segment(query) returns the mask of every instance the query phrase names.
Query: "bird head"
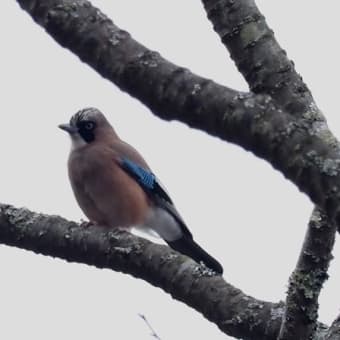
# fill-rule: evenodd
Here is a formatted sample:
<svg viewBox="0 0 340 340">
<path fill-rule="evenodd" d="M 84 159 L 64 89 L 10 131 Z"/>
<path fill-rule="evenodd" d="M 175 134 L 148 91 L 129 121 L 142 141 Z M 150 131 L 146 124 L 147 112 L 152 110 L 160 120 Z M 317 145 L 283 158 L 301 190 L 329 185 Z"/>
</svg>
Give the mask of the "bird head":
<svg viewBox="0 0 340 340">
<path fill-rule="evenodd" d="M 109 138 L 116 137 L 116 135 L 112 127 L 105 117 L 98 109 L 94 108 L 86 108 L 79 111 L 72 116 L 69 123 L 65 124 L 61 124 L 57 127 L 67 132 L 70 136 L 73 144 L 73 148 L 78 148 L 87 145 L 96 141 L 102 141 Z"/>
</svg>

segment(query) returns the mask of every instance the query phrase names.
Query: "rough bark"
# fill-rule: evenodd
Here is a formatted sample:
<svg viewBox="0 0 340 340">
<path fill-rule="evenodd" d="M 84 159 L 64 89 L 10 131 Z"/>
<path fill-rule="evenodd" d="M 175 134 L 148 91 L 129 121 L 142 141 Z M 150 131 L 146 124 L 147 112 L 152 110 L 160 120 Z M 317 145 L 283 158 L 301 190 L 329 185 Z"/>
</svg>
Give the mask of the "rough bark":
<svg viewBox="0 0 340 340">
<path fill-rule="evenodd" d="M 83 228 L 76 223 L 68 221 L 60 217 L 34 213 L 26 209 L 17 209 L 8 205 L 0 204 L 0 243 L 33 251 L 37 253 L 61 258 L 71 262 L 78 262 L 102 268 L 106 268 L 125 273 L 144 280 L 170 294 L 174 298 L 183 302 L 203 314 L 205 318 L 213 322 L 225 333 L 238 338 L 257 340 L 275 340 L 278 333 L 284 308 L 282 303 L 271 303 L 254 299 L 228 283 L 209 269 L 198 264 L 187 257 L 175 252 L 167 246 L 154 244 L 144 239 L 122 231 L 113 231 L 94 226 Z"/>
<path fill-rule="evenodd" d="M 334 245 L 336 230 L 335 225 L 329 222 L 326 215 L 318 209 L 314 209 L 310 221 L 298 262 L 290 280 L 284 316 L 278 340 L 306 340 L 311 339 L 315 332 L 317 327 L 318 311 L 318 298 L 324 282 L 328 277 L 327 271 L 332 257 L 331 253 Z"/>
<path fill-rule="evenodd" d="M 280 330 L 281 323 L 285 308 L 284 303 L 274 303 L 262 301 L 245 294 L 239 289 L 226 282 L 223 277 L 217 275 L 208 268 L 198 264 L 189 258 L 174 251 L 167 246 L 155 244 L 147 240 L 119 230 L 113 231 L 93 225 L 85 228 L 76 223 L 55 215 L 38 214 L 25 208 L 18 208 L 0 203 L 0 244 L 17 247 L 45 255 L 60 258 L 70 262 L 82 263 L 102 268 L 106 268 L 134 276 L 162 289 L 176 299 L 186 304 L 202 314 L 205 318 L 214 323 L 226 334 L 247 340 L 276 340 Z M 328 328 L 323 324 L 317 323 L 318 328 L 313 340 L 321 339 Z"/>
<path fill-rule="evenodd" d="M 251 92 L 244 93 L 222 86 L 171 63 L 134 40 L 128 33 L 115 26 L 113 22 L 87 1 L 81 0 L 16 0 L 58 43 L 72 51 L 102 75 L 149 107 L 153 113 L 166 120 L 176 119 L 226 141 L 235 143 L 268 161 L 307 194 L 328 216 L 329 226 L 320 223 L 324 231 L 321 235 L 315 225 L 321 226 L 312 219 L 304 250 L 291 280 L 280 339 L 305 338 L 313 333 L 315 326 L 318 293 L 325 278 L 331 250 L 333 226 L 340 226 L 340 147 L 328 128 L 322 113 L 318 110 L 308 89 L 279 45 L 253 0 L 202 0 L 209 17 L 240 71 L 248 82 Z M 195 308 L 227 334 L 244 339 L 276 339 L 279 332 L 284 308 L 282 304 L 274 304 L 257 300 L 244 294 L 207 270 L 164 246 L 159 246 L 129 234 L 112 232 L 93 227 L 83 230 L 73 223 L 60 218 L 35 214 L 26 210 L 0 205 L 0 242 L 72 261 L 78 261 L 131 274 L 165 290 L 176 298 Z M 329 338 L 336 339 L 338 324 L 337 319 L 328 332 Z M 318 324 L 315 340 L 324 338 L 325 326 Z"/>
<path fill-rule="evenodd" d="M 254 0 L 202 0 L 207 14 L 213 25 L 214 29 L 219 35 L 223 44 L 227 47 L 240 72 L 245 78 L 254 93 L 270 94 L 277 104 L 286 112 L 301 119 L 311 106 L 315 105 L 311 93 L 296 71 L 293 63 L 287 57 L 285 52 L 278 44 L 271 29 L 267 25 L 264 17 L 257 7 Z M 282 340 L 297 339 L 301 340 L 311 339 L 315 331 L 318 314 L 318 297 L 324 281 L 328 278 L 327 272 L 334 243 L 336 228 L 319 209 L 315 209 L 311 218 L 304 243 L 296 269 L 291 276 L 283 321 L 278 339 Z M 316 110 L 316 118 L 320 122 L 324 120 L 321 113 Z M 332 142 L 328 144 L 332 148 Z"/>
<path fill-rule="evenodd" d="M 285 111 L 298 116 L 302 113 L 309 111 L 309 107 L 314 102 L 310 92 L 300 76 L 295 70 L 293 62 L 288 59 L 286 53 L 280 46 L 276 40 L 273 32 L 268 26 L 264 17 L 256 5 L 254 0 L 243 0 L 239 1 L 231 0 L 202 0 L 208 16 L 212 23 L 215 31 L 219 34 L 222 42 L 227 48 L 239 71 L 245 78 L 254 93 L 270 94 L 273 98 Z"/>
<path fill-rule="evenodd" d="M 340 316 L 338 316 L 334 321 L 331 326 L 330 326 L 326 335 L 324 339 L 327 340 L 340 340 Z"/>
<path fill-rule="evenodd" d="M 292 181 L 333 219 L 340 223 L 340 148 L 328 129 L 319 111 L 312 103 L 299 119 L 282 110 L 278 104 L 267 95 L 249 93 L 245 94 L 230 89 L 198 76 L 165 60 L 157 53 L 149 50 L 131 38 L 127 32 L 121 30 L 108 18 L 87 1 L 55 0 L 17 0 L 20 5 L 63 46 L 68 48 L 99 72 L 103 76 L 116 84 L 122 89 L 140 100 L 159 116 L 165 119 L 177 119 L 191 126 L 205 131 L 224 140 L 235 143 L 265 159 Z"/>
</svg>

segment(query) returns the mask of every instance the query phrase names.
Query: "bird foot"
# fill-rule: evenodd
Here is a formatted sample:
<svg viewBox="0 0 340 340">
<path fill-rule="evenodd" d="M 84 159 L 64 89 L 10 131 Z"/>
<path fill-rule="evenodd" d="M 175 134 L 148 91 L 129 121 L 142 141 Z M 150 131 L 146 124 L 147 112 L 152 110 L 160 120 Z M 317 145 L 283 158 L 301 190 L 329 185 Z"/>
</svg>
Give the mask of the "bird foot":
<svg viewBox="0 0 340 340">
<path fill-rule="evenodd" d="M 95 223 L 91 221 L 86 221 L 81 219 L 80 222 L 80 227 L 85 228 L 85 229 L 90 227 L 91 226 L 95 225 Z"/>
</svg>

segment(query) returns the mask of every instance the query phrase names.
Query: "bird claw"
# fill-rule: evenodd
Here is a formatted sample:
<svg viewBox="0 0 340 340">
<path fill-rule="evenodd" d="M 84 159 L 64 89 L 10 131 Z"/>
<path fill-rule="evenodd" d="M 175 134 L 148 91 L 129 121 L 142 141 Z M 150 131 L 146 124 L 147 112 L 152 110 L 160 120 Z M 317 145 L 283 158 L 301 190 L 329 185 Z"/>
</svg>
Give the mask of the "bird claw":
<svg viewBox="0 0 340 340">
<path fill-rule="evenodd" d="M 89 221 L 81 220 L 80 223 L 80 227 L 85 228 L 85 229 L 90 227 L 91 226 L 95 225 L 95 223 L 91 221 Z"/>
</svg>

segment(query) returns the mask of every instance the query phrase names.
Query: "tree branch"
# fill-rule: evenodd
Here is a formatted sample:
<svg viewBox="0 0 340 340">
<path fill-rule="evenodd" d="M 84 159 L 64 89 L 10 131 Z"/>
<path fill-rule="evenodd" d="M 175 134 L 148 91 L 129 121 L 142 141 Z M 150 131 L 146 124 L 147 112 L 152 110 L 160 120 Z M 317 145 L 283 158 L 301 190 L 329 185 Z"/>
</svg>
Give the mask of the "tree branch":
<svg viewBox="0 0 340 340">
<path fill-rule="evenodd" d="M 166 120 L 178 119 L 203 130 L 214 131 L 217 117 L 222 117 L 226 106 L 239 104 L 233 99 L 238 96 L 241 103 L 244 93 L 219 85 L 212 81 L 193 74 L 188 70 L 172 63 L 163 58 L 156 52 L 148 49 L 133 39 L 129 33 L 119 28 L 105 15 L 87 1 L 79 0 L 17 0 L 21 7 L 27 11 L 60 45 L 69 49 L 104 77 L 114 83 L 122 90 L 127 92 L 150 108 L 155 114 Z"/>
<path fill-rule="evenodd" d="M 254 93 L 270 94 L 281 107 L 286 111 L 292 114 L 297 115 L 309 111 L 309 107 L 314 102 L 310 92 L 300 76 L 296 73 L 293 62 L 288 59 L 285 52 L 280 46 L 276 40 L 273 32 L 268 26 L 264 17 L 257 7 L 254 0 L 202 0 L 209 19 L 211 20 L 215 31 L 219 34 L 223 43 L 227 48 L 238 69 L 245 78 Z"/>
<path fill-rule="evenodd" d="M 94 226 L 83 228 L 74 222 L 70 222 L 60 217 L 34 213 L 26 209 L 18 209 L 8 205 L 0 204 L 0 243 L 36 252 L 42 254 L 61 258 L 71 262 L 77 262 L 93 265 L 99 268 L 107 268 L 143 279 L 153 285 L 162 289 L 176 299 L 181 301 L 203 314 L 205 318 L 213 322 L 226 334 L 239 338 L 256 340 L 275 340 L 278 333 L 284 308 L 282 303 L 275 304 L 254 299 L 226 282 L 221 276 L 217 276 L 209 269 L 197 264 L 187 257 L 175 252 L 167 246 L 154 244 L 144 239 L 122 231 L 114 231 Z"/>
<path fill-rule="evenodd" d="M 283 111 L 266 95 L 245 94 L 230 89 L 198 76 L 165 60 L 159 54 L 149 50 L 131 38 L 127 32 L 121 30 L 109 19 L 87 1 L 79 0 L 17 0 L 21 6 L 61 44 L 71 50 L 105 77 L 109 79 L 151 108 L 154 113 L 165 119 L 177 119 L 191 126 L 207 132 L 224 140 L 235 143 L 267 160 L 311 198 L 313 202 L 325 210 L 331 219 L 335 218 L 340 225 L 340 148 L 321 117 L 320 112 L 312 105 L 299 121 Z"/>
<path fill-rule="evenodd" d="M 315 106 L 311 94 L 278 44 L 253 0 L 202 0 L 213 24 L 254 93 L 241 93 L 198 76 L 183 68 L 176 66 L 132 39 L 128 33 L 120 29 L 108 18 L 86 0 L 16 0 L 20 5 L 63 46 L 68 48 L 102 75 L 145 104 L 157 115 L 168 120 L 177 119 L 225 140 L 242 146 L 268 161 L 290 179 L 332 218 L 340 225 L 340 147 L 328 129 L 322 115 Z M 77 261 L 121 271 L 142 278 L 203 313 L 206 318 L 216 323 L 221 330 L 230 335 L 247 339 L 276 339 L 282 314 L 282 305 L 259 301 L 247 296 L 212 273 L 166 247 L 157 245 L 126 233 L 107 231 L 94 227 L 82 231 L 77 224 L 55 217 L 35 214 L 26 210 L 0 205 L 0 242 L 21 247 L 48 255 L 61 257 L 69 261 Z M 326 274 L 329 258 L 316 246 L 314 255 L 302 253 L 296 271 L 291 279 L 285 321 L 281 329 L 280 339 L 292 339 L 293 330 L 299 336 L 312 333 L 316 319 L 317 297 Z M 310 234 L 306 239 L 305 247 L 311 252 L 321 239 L 310 225 Z M 299 306 L 301 302 L 306 309 L 305 314 L 300 313 Z M 321 261 L 316 270 L 313 255 Z M 331 231 L 325 244 L 331 245 Z"/>
<path fill-rule="evenodd" d="M 330 326 L 326 335 L 324 339 L 327 340 L 340 340 L 340 314 L 334 321 L 331 326 Z"/>
<path fill-rule="evenodd" d="M 294 65 L 288 58 L 275 39 L 273 32 L 267 25 L 264 17 L 257 7 L 254 0 L 241 0 L 237 1 L 223 0 L 202 0 L 209 18 L 222 41 L 229 51 L 239 70 L 244 76 L 253 92 L 258 93 L 270 94 L 277 104 L 281 105 L 285 111 L 303 119 L 304 113 L 308 111 L 311 106 L 315 105 L 311 94 L 307 87 L 294 69 Z M 331 252 L 334 242 L 336 227 L 322 212 L 315 208 L 308 229 L 304 245 L 296 268 L 290 280 L 285 313 L 278 340 L 299 339 L 310 339 L 315 331 L 318 313 L 318 297 L 324 281 L 328 278 L 327 271 L 331 257 Z M 328 131 L 327 136 L 320 136 L 332 149 L 336 143 L 332 144 L 333 137 Z M 315 118 L 320 121 L 325 121 L 321 114 L 316 112 Z"/>
<path fill-rule="evenodd" d="M 318 298 L 323 284 L 328 277 L 327 271 L 332 257 L 332 251 L 335 239 L 336 229 L 334 224 L 329 222 L 326 215 L 315 207 L 311 217 L 303 246 L 301 252 L 296 268 L 291 277 L 287 296 L 285 313 L 278 340 L 306 340 L 311 339 L 316 330 L 318 314 Z"/>
</svg>

